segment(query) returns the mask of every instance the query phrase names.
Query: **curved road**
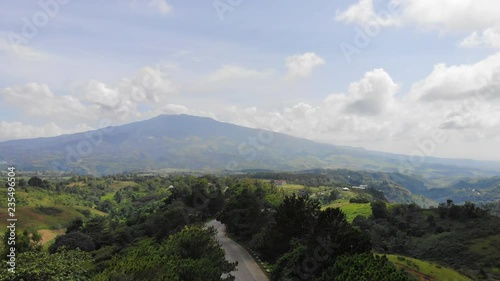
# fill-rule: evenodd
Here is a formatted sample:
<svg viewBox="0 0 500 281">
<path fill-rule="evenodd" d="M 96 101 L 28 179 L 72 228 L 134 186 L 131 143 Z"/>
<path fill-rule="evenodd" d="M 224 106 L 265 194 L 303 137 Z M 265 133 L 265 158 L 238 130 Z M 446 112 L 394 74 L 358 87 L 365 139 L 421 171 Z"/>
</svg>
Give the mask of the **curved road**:
<svg viewBox="0 0 500 281">
<path fill-rule="evenodd" d="M 235 242 L 226 236 L 225 225 L 215 220 L 213 220 L 209 222 L 208 221 L 207 226 L 213 226 L 217 231 L 217 239 L 226 253 L 226 259 L 231 262 L 238 261 L 238 265 L 235 271 L 230 273 L 235 276 L 235 281 L 269 281 L 268 277 L 264 273 L 259 266 L 251 256 L 245 249 Z"/>
</svg>

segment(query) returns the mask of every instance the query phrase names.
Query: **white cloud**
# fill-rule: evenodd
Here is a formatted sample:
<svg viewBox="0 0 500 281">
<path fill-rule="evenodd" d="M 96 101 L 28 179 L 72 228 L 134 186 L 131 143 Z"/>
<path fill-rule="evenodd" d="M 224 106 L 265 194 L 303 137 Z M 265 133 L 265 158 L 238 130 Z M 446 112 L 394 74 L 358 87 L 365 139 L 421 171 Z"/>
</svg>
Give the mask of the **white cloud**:
<svg viewBox="0 0 500 281">
<path fill-rule="evenodd" d="M 483 31 L 483 33 L 482 38 L 483 44 L 489 47 L 496 48 L 500 48 L 500 30 L 497 28 L 489 28 Z"/>
<path fill-rule="evenodd" d="M 427 0 L 400 0 L 402 7 L 402 17 L 407 22 L 413 22 L 418 25 L 430 28 L 434 28 L 445 31 L 449 30 L 456 31 L 471 31 L 479 29 L 483 29 L 500 24 L 500 19 L 498 16 L 500 13 L 500 2 L 485 0 L 443 0 L 439 1 Z"/>
<path fill-rule="evenodd" d="M 17 85 L 0 89 L 0 95 L 10 108 L 17 110 L 22 113 L 22 118 L 26 120 L 36 118 L 37 120 L 53 122 L 58 125 L 71 126 L 75 124 L 92 122 L 104 117 L 118 124 L 132 121 L 144 115 L 146 110 L 139 108 L 143 106 L 150 106 L 150 111 L 160 107 L 164 104 L 168 104 L 170 98 L 176 93 L 177 89 L 166 73 L 159 69 L 147 66 L 139 70 L 135 76 L 121 79 L 112 84 L 108 84 L 100 81 L 92 80 L 87 82 L 75 89 L 76 94 L 58 95 L 51 90 L 47 84 L 29 83 L 22 85 Z"/>
<path fill-rule="evenodd" d="M 389 130 L 388 123 L 395 123 L 398 119 L 390 122 L 388 117 L 397 112 L 397 107 L 392 105 L 396 102 L 394 97 L 399 87 L 383 69 L 376 69 L 366 73 L 361 80 L 351 83 L 347 94 L 333 94 L 329 96 L 319 105 L 315 106 L 304 102 L 298 103 L 290 107 L 286 107 L 279 111 L 266 112 L 255 108 L 244 108 L 230 107 L 225 109 L 223 113 L 216 114 L 220 119 L 251 127 L 264 128 L 316 140 L 350 141 L 362 138 L 366 139 L 383 138 L 387 136 Z"/>
<path fill-rule="evenodd" d="M 101 82 L 92 80 L 88 82 L 79 89 L 83 98 L 91 104 L 97 107 L 100 114 L 110 115 L 121 120 L 126 120 L 132 117 L 136 117 L 141 115 L 137 107 L 142 104 L 148 104 L 152 105 L 162 102 L 166 103 L 170 97 L 177 92 L 177 88 L 169 78 L 167 73 L 163 72 L 158 65 L 156 68 L 148 66 L 140 69 L 134 77 L 130 78 L 124 78 L 111 85 Z"/>
<path fill-rule="evenodd" d="M 292 78 L 297 77 L 307 77 L 311 75 L 314 68 L 319 66 L 325 64 L 325 60 L 321 57 L 312 52 L 302 54 L 298 55 L 294 55 L 286 58 L 286 61 L 285 61 L 288 74 L 287 76 Z"/>
<path fill-rule="evenodd" d="M 482 37 L 481 39 L 477 32 L 472 32 L 468 37 L 464 38 L 460 44 L 460 47 L 469 48 L 477 47 L 478 46 L 482 44 Z"/>
<path fill-rule="evenodd" d="M 43 117 L 50 120 L 67 121 L 84 118 L 85 120 L 87 117 L 87 108 L 76 98 L 70 95 L 60 96 L 54 94 L 46 84 L 30 83 L 23 85 L 19 85 L 2 89 L 0 93 L 11 106 L 15 106 L 26 114 L 38 117 Z"/>
<path fill-rule="evenodd" d="M 428 101 L 445 100 L 454 100 L 463 99 L 478 94 L 484 96 L 488 95 L 488 99 L 500 97 L 500 52 L 479 62 L 469 65 L 447 66 L 444 64 L 436 64 L 431 74 L 421 81 L 414 84 L 410 92 L 410 98 L 414 100 Z"/>
<path fill-rule="evenodd" d="M 57 136 L 63 134 L 67 134 L 91 130 L 95 129 L 85 124 L 81 124 L 76 126 L 73 126 L 68 129 L 64 129 L 57 125 L 53 122 L 51 122 L 42 126 L 36 126 L 25 124 L 22 122 L 10 122 L 0 121 L 0 141 L 16 139 L 22 139 L 42 137 L 46 137 Z"/>
<path fill-rule="evenodd" d="M 88 82 L 84 89 L 84 94 L 86 99 L 92 103 L 110 108 L 114 108 L 118 105 L 120 101 L 120 97 L 117 88 L 110 88 L 105 84 L 98 81 L 93 80 Z"/>
<path fill-rule="evenodd" d="M 179 90 L 179 81 L 158 68 L 144 67 L 133 76 L 110 83 L 96 80 L 89 81 L 76 90 L 75 95 L 55 95 L 46 84 L 31 83 L 1 89 L 0 93 L 8 106 L 21 112 L 24 123 L 0 123 L 0 140 L 55 135 L 82 130 L 86 125 L 74 128 L 72 124 L 91 124 L 101 118 L 107 118 L 117 125 L 162 114 L 187 114 L 211 117 L 219 120 L 256 128 L 270 129 L 300 137 L 319 141 L 409 154 L 415 147 L 414 140 L 430 137 L 434 130 L 443 130 L 457 143 L 479 143 L 486 139 L 500 138 L 500 106 L 495 98 L 500 96 L 500 52 L 474 64 L 466 65 L 437 64 L 428 76 L 412 85 L 409 93 L 399 93 L 400 87 L 384 69 L 374 69 L 365 73 L 359 80 L 351 83 L 345 92 L 328 94 L 321 102 L 313 103 L 304 100 L 291 104 L 260 102 L 267 105 L 265 110 L 255 103 L 255 96 L 236 106 L 231 107 L 246 96 L 241 95 L 225 96 L 205 95 L 207 86 L 220 85 L 236 85 L 236 90 L 255 84 L 272 84 L 281 79 L 270 70 L 259 70 L 231 65 L 226 65 L 199 79 L 199 89 L 184 99 L 185 89 Z M 306 54 L 295 56 L 293 68 L 309 70 L 305 71 L 295 71 L 295 75 L 302 77 L 309 75 L 322 59 L 310 52 L 309 59 Z M 491 94 L 480 101 L 472 99 L 477 92 Z M 36 119 L 41 126 L 36 126 L 24 121 Z M 255 83 L 255 79 L 269 79 L 262 83 Z M 183 93 L 182 98 L 174 99 L 179 91 Z M 199 99 L 193 99 L 191 95 L 198 95 Z M 284 88 L 275 87 L 273 92 Z"/>
<path fill-rule="evenodd" d="M 172 8 L 171 5 L 168 4 L 166 0 L 147 0 L 148 4 L 151 8 L 158 9 L 159 12 L 164 15 L 170 14 L 172 12 Z"/>
<path fill-rule="evenodd" d="M 382 113 L 387 108 L 393 105 L 393 100 L 394 96 L 399 89 L 399 87 L 383 69 L 376 69 L 367 73 L 361 81 L 352 83 L 349 88 L 350 96 L 352 99 L 346 107 L 346 111 L 366 115 L 374 115 Z"/>
<path fill-rule="evenodd" d="M 381 26 L 413 25 L 426 29 L 433 29 L 442 32 L 454 31 L 455 32 L 467 32 L 471 33 L 478 30 L 486 30 L 496 26 L 500 26 L 500 2 L 487 0 L 442 0 L 438 1 L 432 0 L 386 0 L 377 11 L 374 7 L 373 0 L 360 0 L 355 4 L 350 6 L 344 11 L 337 11 L 336 20 L 348 23 L 352 23 L 360 25 L 367 25 L 376 22 Z M 463 44 L 473 44 L 474 41 L 469 40 Z"/>
<path fill-rule="evenodd" d="M 391 5 L 390 8 L 375 12 L 377 11 L 374 10 L 373 0 L 360 0 L 358 3 L 351 5 L 348 9 L 343 12 L 337 10 L 335 20 L 347 23 L 352 23 L 360 25 L 369 25 L 376 24 L 380 26 L 394 26 L 399 24 L 398 20 L 393 13 L 394 10 Z"/>
<path fill-rule="evenodd" d="M 191 113 L 189 109 L 185 106 L 184 105 L 172 104 L 167 104 L 160 109 L 160 110 L 162 114 L 187 114 Z"/>
<path fill-rule="evenodd" d="M 0 37 L 0 55 L 7 57 L 14 58 L 25 61 L 42 61 L 50 59 L 52 56 L 45 53 L 30 47 L 26 46 L 22 44 L 18 44 L 14 42 L 9 42 L 9 40 L 4 39 Z M 13 35 L 8 33 L 6 36 L 7 38 Z"/>
<path fill-rule="evenodd" d="M 480 45 L 491 48 L 500 48 L 500 29 L 492 27 L 485 29 L 480 35 L 476 31 L 471 34 L 463 40 L 460 44 L 461 47 L 470 48 L 480 46 Z"/>
<path fill-rule="evenodd" d="M 224 65 L 209 75 L 208 80 L 211 82 L 216 82 L 228 80 L 243 79 L 261 79 L 268 78 L 274 74 L 274 71 L 270 69 L 264 70 L 259 70 L 246 68 L 234 65 Z"/>
<path fill-rule="evenodd" d="M 168 15 L 172 13 L 173 9 L 173 8 L 168 2 L 170 1 L 164 0 L 133 0 L 128 4 L 131 10 L 139 9 L 144 9 L 145 7 L 150 10 L 153 10 L 160 13 L 162 15 Z"/>
<path fill-rule="evenodd" d="M 368 72 L 358 81 L 351 83 L 346 93 L 334 93 L 325 98 L 323 102 L 315 105 L 304 102 L 272 111 L 255 108 L 240 108 L 233 106 L 216 112 L 219 120 L 230 122 L 249 127 L 269 129 L 303 138 L 319 141 L 352 146 L 361 146 L 371 149 L 410 154 L 418 147 L 416 143 L 422 140 L 431 138 L 438 131 L 453 142 L 438 145 L 433 156 L 457 156 L 456 148 L 461 146 L 462 157 L 490 159 L 489 154 L 465 154 L 473 149 L 476 144 L 489 139 L 500 138 L 500 104 L 492 101 L 500 92 L 500 83 L 496 84 L 493 78 L 484 80 L 483 86 L 473 82 L 475 78 L 474 70 L 487 70 L 490 63 L 493 71 L 494 57 L 478 64 L 455 67 L 440 66 L 422 81 L 413 85 L 411 97 L 396 95 L 401 87 L 382 69 L 376 69 Z M 481 91 L 485 91 L 485 87 L 492 87 L 491 95 L 484 100 L 478 99 L 473 95 L 472 89 L 467 89 L 450 99 L 448 89 L 462 89 L 465 84 L 472 84 Z M 429 88 L 442 89 L 434 92 L 445 95 L 430 102 L 425 97 Z M 463 86 L 459 80 L 468 79 Z M 421 89 L 424 93 L 415 94 Z M 458 75 L 454 81 L 449 79 Z M 432 87 L 425 87 L 426 82 Z"/>
</svg>

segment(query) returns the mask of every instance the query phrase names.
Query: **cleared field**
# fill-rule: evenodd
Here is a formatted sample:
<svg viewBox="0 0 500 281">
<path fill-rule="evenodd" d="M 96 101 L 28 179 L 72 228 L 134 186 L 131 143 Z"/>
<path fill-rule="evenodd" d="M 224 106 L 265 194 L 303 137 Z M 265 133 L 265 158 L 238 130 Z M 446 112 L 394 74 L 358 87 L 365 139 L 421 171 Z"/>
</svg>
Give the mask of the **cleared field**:
<svg viewBox="0 0 500 281">
<path fill-rule="evenodd" d="M 114 196 L 116 193 L 118 191 L 126 187 L 131 186 L 137 186 L 138 184 L 134 182 L 130 181 L 114 181 L 110 186 L 110 188 L 114 191 L 109 192 L 100 198 L 101 201 L 109 200 L 113 200 Z"/>
<path fill-rule="evenodd" d="M 366 217 L 370 216 L 372 214 L 370 204 L 368 203 L 363 203 L 359 204 L 355 203 L 349 203 L 348 200 L 337 200 L 332 203 L 323 206 L 322 209 L 331 208 L 340 208 L 345 214 L 348 222 L 352 222 L 354 218 L 358 216 L 359 215 Z"/>
<path fill-rule="evenodd" d="M 58 235 L 62 235 L 65 233 L 65 229 L 52 230 L 46 229 L 40 229 L 42 230 L 38 230 L 38 232 L 42 237 L 42 245 L 45 245 L 55 239 Z"/>
<path fill-rule="evenodd" d="M 28 229 L 33 229 L 37 230 L 44 229 L 53 229 L 55 230 L 63 228 L 72 220 L 77 217 L 83 217 L 82 210 L 89 210 L 91 214 L 102 215 L 106 215 L 105 213 L 91 208 L 83 207 L 76 207 L 61 205 L 57 205 L 55 206 L 45 207 L 21 206 L 16 208 L 16 217 L 18 220 L 16 224 L 17 228 L 21 230 Z M 7 221 L 7 213 L 3 211 L 0 215 L 0 226 L 5 228 Z"/>
<path fill-rule="evenodd" d="M 117 191 L 124 188 L 128 186 L 137 186 L 138 184 L 132 181 L 114 181 L 114 182 L 110 184 L 110 188 L 114 190 L 115 191 Z"/>
<path fill-rule="evenodd" d="M 419 280 L 426 281 L 470 281 L 473 280 L 469 278 L 452 269 L 445 267 L 439 265 L 435 263 L 402 256 L 398 255 L 389 254 L 386 255 L 389 260 L 399 268 L 404 270 Z"/>
<path fill-rule="evenodd" d="M 295 184 L 286 184 L 278 187 L 284 188 L 283 189 L 286 195 L 290 195 L 294 193 L 297 194 L 301 189 L 305 189 L 303 185 Z M 326 190 L 325 189 L 325 187 L 311 187 L 309 188 L 312 193 L 315 193 Z"/>
</svg>

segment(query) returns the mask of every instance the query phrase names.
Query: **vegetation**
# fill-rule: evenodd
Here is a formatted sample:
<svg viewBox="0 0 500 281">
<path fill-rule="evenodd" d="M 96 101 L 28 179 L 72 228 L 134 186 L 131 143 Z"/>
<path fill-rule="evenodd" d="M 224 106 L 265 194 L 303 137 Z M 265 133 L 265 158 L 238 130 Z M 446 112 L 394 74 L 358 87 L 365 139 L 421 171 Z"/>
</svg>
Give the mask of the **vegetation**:
<svg viewBox="0 0 500 281">
<path fill-rule="evenodd" d="M 493 205 L 486 209 L 470 202 L 455 204 L 451 199 L 426 210 L 416 203 L 395 204 L 393 199 L 405 202 L 415 197 L 396 182 L 406 182 L 415 190 L 423 187 L 409 178 L 377 173 L 332 170 L 325 173 L 257 173 L 227 176 L 177 174 L 157 175 L 122 174 L 103 177 L 82 176 L 56 177 L 35 176 L 22 178 L 25 182 L 16 189 L 17 216 L 23 218 L 18 225 L 17 250 L 19 266 L 15 275 L 0 272 L 0 280 L 232 280 L 231 272 L 236 265 L 227 261 L 215 237 L 214 229 L 203 227 L 206 221 L 216 218 L 222 222 L 231 236 L 250 249 L 270 267 L 272 280 L 386 280 L 411 280 L 418 278 L 441 280 L 448 274 L 457 280 L 497 280 L 500 276 L 500 235 L 500 218 L 490 215 Z M 275 183 L 277 179 L 287 180 L 287 184 L 279 185 Z M 6 250 L 3 244 L 0 249 L 5 257 Z"/>
<path fill-rule="evenodd" d="M 319 201 L 311 198 L 307 195 L 298 196 L 294 194 L 285 196 L 282 203 L 272 212 L 262 207 L 270 204 L 265 200 L 266 196 L 258 195 L 263 190 L 249 186 L 243 186 L 241 190 L 230 197 L 219 218 L 228 226 L 227 230 L 243 242 L 247 241 L 249 246 L 258 252 L 263 260 L 274 265 L 271 276 L 272 280 L 291 280 L 295 278 L 302 280 L 316 280 L 324 275 L 325 280 L 331 280 L 328 274 L 337 274 L 338 268 L 332 269 L 337 263 L 337 259 L 349 258 L 357 254 L 366 253 L 365 260 L 369 257 L 376 263 L 379 259 L 374 257 L 370 254 L 371 244 L 368 237 L 348 223 L 344 214 L 340 209 L 327 208 L 322 210 Z M 387 275 L 386 280 L 409 280 L 406 274 L 389 264 L 377 264 L 366 270 L 367 277 Z M 353 263 L 349 265 L 342 264 L 346 274 L 355 270 L 361 265 Z M 274 192 L 271 188 L 264 191 Z"/>
<path fill-rule="evenodd" d="M 494 268 L 499 268 L 500 252 L 494 250 L 496 237 L 500 231 L 500 218 L 490 215 L 484 210 L 477 207 L 470 202 L 463 205 L 455 205 L 452 200 L 448 200 L 437 208 L 423 209 L 414 204 L 406 205 L 394 205 L 389 207 L 385 216 L 357 217 L 352 223 L 370 235 L 374 250 L 379 253 L 389 253 L 402 255 L 422 260 L 434 262 L 454 269 L 475 280 L 494 280 L 499 277 Z M 494 248 L 490 249 L 491 244 Z"/>
<path fill-rule="evenodd" d="M 107 265 L 106 269 L 93 279 L 97 281 L 120 280 L 186 280 L 199 281 L 232 280 L 235 278 L 229 272 L 235 269 L 236 264 L 225 260 L 224 253 L 214 238 L 215 233 L 213 229 L 204 229 L 198 226 L 190 226 L 171 236 L 159 245 L 151 241 L 147 241 L 139 245 L 130 247 L 123 255 L 115 256 Z M 220 278 L 224 274 L 228 276 Z"/>
<path fill-rule="evenodd" d="M 78 250 L 74 251 L 64 251 L 49 255 L 47 252 L 27 252 L 19 254 L 17 261 L 18 266 L 16 268 L 15 273 L 6 273 L 3 271 L 0 275 L 0 281 L 16 281 L 20 280 L 41 281 L 53 280 L 55 281 L 78 280 L 89 280 L 93 274 L 93 267 L 91 255 Z"/>
<path fill-rule="evenodd" d="M 414 279 L 410 277 L 390 264 L 388 259 L 384 256 L 373 256 L 372 254 L 365 253 L 363 254 L 341 256 L 338 261 L 332 266 L 327 269 L 317 281 L 369 281 L 373 280 L 382 281 L 393 281 L 391 280 L 409 281 Z M 444 281 L 447 279 L 438 279 Z"/>
<path fill-rule="evenodd" d="M 390 255 L 384 255 L 387 259 L 398 267 L 404 270 L 420 280 L 439 281 L 471 281 L 472 279 L 461 274 L 454 270 L 440 265 L 435 263 L 429 262 L 407 257 L 396 255 L 388 254 Z"/>
</svg>

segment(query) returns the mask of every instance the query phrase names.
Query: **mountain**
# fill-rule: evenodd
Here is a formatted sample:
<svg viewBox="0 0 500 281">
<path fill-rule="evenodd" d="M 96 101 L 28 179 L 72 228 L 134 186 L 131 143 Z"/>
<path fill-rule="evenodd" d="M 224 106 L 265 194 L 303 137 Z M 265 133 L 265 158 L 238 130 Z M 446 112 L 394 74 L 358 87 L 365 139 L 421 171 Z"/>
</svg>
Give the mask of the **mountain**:
<svg viewBox="0 0 500 281">
<path fill-rule="evenodd" d="M 488 178 L 465 178 L 457 181 L 445 188 L 431 189 L 425 192 L 425 195 L 442 202 L 451 197 L 456 202 L 460 203 L 465 201 L 486 203 L 489 202 L 494 202 L 498 205 L 500 201 L 500 177 L 490 177 Z"/>
<path fill-rule="evenodd" d="M 184 115 L 161 115 L 148 120 L 81 133 L 45 138 L 6 141 L 0 143 L 0 161 L 1 165 L 14 165 L 23 170 L 36 170 L 71 171 L 79 173 L 108 174 L 128 171 L 169 169 L 184 170 L 232 170 L 255 169 L 282 170 L 301 170 L 319 168 L 341 168 L 391 172 L 402 171 L 418 175 L 425 182 L 439 183 L 442 178 L 457 179 L 463 177 L 486 176 L 500 176 L 500 163 L 427 157 L 423 163 L 415 167 L 409 164 L 408 156 L 371 151 L 359 148 L 318 143 L 311 141 L 265 130 L 253 129 L 217 121 L 209 118 Z"/>
</svg>

